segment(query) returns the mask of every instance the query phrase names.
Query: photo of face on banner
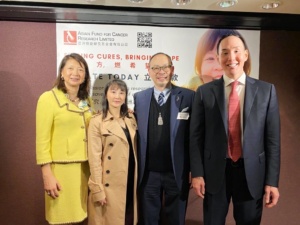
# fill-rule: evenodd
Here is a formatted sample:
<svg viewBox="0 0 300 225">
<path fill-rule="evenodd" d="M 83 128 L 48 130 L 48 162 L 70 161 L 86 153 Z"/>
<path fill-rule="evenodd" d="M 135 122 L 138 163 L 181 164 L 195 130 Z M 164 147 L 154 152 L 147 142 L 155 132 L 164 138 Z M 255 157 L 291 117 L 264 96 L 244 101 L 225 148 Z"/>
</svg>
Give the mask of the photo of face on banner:
<svg viewBox="0 0 300 225">
<path fill-rule="evenodd" d="M 213 80 L 221 78 L 223 74 L 223 71 L 218 61 L 217 56 L 217 44 L 220 38 L 225 35 L 230 34 L 236 34 L 241 35 L 237 30 L 227 29 L 209 29 L 202 35 L 198 43 L 197 49 L 195 57 L 195 65 L 194 63 L 195 76 L 192 77 L 187 86 L 190 89 L 195 90 L 201 85 L 209 82 Z M 248 59 L 245 63 L 244 68 L 246 75 L 250 75 L 251 69 L 251 58 L 249 53 Z M 248 49 L 248 46 L 245 47 Z"/>
</svg>

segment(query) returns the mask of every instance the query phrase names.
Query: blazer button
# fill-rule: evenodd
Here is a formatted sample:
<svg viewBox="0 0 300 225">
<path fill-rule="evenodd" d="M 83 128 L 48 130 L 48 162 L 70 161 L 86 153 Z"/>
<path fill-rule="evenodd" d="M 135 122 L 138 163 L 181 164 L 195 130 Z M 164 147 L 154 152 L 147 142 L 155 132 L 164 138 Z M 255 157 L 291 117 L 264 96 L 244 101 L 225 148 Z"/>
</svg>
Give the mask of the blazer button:
<svg viewBox="0 0 300 225">
<path fill-rule="evenodd" d="M 113 145 L 113 143 L 111 143 L 108 145 L 112 147 Z"/>
<path fill-rule="evenodd" d="M 81 126 L 82 129 L 86 128 L 84 127 L 86 126 Z"/>
<path fill-rule="evenodd" d="M 111 156 L 108 156 L 108 159 L 111 160 Z"/>
<path fill-rule="evenodd" d="M 106 173 L 109 174 L 110 172 L 110 170 L 106 170 Z"/>
<path fill-rule="evenodd" d="M 109 187 L 109 184 L 107 183 L 104 185 L 107 187 Z"/>
<path fill-rule="evenodd" d="M 83 113 L 79 113 L 80 116 L 83 116 Z"/>
</svg>

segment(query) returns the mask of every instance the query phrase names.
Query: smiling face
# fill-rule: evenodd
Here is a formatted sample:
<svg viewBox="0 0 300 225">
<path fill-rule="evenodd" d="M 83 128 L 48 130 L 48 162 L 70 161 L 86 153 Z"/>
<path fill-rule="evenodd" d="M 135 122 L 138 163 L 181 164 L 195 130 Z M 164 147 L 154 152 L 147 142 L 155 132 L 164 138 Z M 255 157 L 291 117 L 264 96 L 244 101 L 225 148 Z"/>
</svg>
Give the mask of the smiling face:
<svg viewBox="0 0 300 225">
<path fill-rule="evenodd" d="M 166 55 L 162 54 L 158 54 L 151 58 L 151 60 L 149 64 L 149 67 L 148 72 L 151 78 L 154 83 L 154 85 L 157 89 L 162 91 L 163 90 L 171 83 L 171 79 L 173 75 L 174 68 L 170 60 Z"/>
<path fill-rule="evenodd" d="M 109 107 L 110 108 L 121 108 L 121 106 L 125 103 L 126 95 L 126 91 L 121 89 L 117 84 L 114 84 L 110 86 L 107 91 L 107 99 Z"/>
<path fill-rule="evenodd" d="M 248 51 L 245 47 L 242 41 L 239 37 L 233 36 L 229 36 L 225 38 L 220 42 L 220 43 L 218 51 L 218 59 L 220 64 L 224 71 L 225 75 L 226 75 L 231 78 L 236 80 L 237 79 L 244 73 L 244 68 L 243 70 L 244 65 L 248 58 Z"/>
<path fill-rule="evenodd" d="M 61 77 L 63 78 L 65 85 L 67 89 L 73 87 L 78 87 L 84 82 L 85 76 L 85 67 L 74 59 L 73 58 L 69 58 L 71 59 L 68 59 L 65 65 L 62 69 L 61 73 Z"/>
<path fill-rule="evenodd" d="M 213 80 L 221 78 L 223 74 L 223 70 L 218 61 L 216 47 L 216 45 L 213 50 L 209 51 L 204 55 L 201 66 L 201 70 L 200 77 L 203 81 L 205 83 L 207 83 Z"/>
</svg>

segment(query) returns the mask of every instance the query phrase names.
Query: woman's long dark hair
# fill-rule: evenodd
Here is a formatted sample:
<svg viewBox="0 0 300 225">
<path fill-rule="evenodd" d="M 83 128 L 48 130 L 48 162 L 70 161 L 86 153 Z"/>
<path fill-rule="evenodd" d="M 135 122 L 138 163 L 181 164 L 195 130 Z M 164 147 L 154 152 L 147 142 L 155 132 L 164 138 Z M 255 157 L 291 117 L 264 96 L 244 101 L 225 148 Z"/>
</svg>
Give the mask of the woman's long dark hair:
<svg viewBox="0 0 300 225">
<path fill-rule="evenodd" d="M 102 113 L 103 119 L 106 118 L 109 108 L 108 100 L 107 99 L 107 95 L 108 89 L 112 86 L 116 86 L 122 90 L 120 91 L 124 91 L 125 93 L 125 100 L 124 104 L 122 104 L 120 111 L 120 115 L 123 119 L 126 115 L 126 117 L 129 117 L 128 110 L 127 99 L 128 93 L 128 89 L 126 83 L 123 81 L 118 79 L 114 79 L 114 80 L 109 81 L 106 85 L 104 89 L 104 94 L 102 100 Z"/>
<path fill-rule="evenodd" d="M 65 85 L 64 80 L 61 79 L 61 73 L 66 64 L 69 59 L 73 59 L 77 61 L 80 65 L 84 67 L 85 71 L 85 78 L 83 83 L 81 84 L 80 84 L 77 96 L 80 100 L 84 100 L 88 98 L 89 97 L 90 85 L 90 77 L 88 65 L 84 58 L 80 55 L 76 53 L 72 53 L 67 55 L 62 59 L 58 71 L 58 75 L 55 81 L 54 86 L 61 90 L 65 93 L 67 93 L 67 90 Z"/>
</svg>

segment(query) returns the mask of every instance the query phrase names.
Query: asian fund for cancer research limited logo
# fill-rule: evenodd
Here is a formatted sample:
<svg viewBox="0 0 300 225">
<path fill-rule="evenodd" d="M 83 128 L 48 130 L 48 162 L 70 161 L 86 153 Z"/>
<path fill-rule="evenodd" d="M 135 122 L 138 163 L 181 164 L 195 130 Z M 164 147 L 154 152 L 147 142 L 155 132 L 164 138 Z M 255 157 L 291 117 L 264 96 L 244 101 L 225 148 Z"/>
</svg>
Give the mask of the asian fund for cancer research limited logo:
<svg viewBox="0 0 300 225">
<path fill-rule="evenodd" d="M 77 31 L 68 31 L 70 30 L 66 31 L 65 29 L 64 34 L 64 44 L 67 45 L 77 45 Z"/>
</svg>

